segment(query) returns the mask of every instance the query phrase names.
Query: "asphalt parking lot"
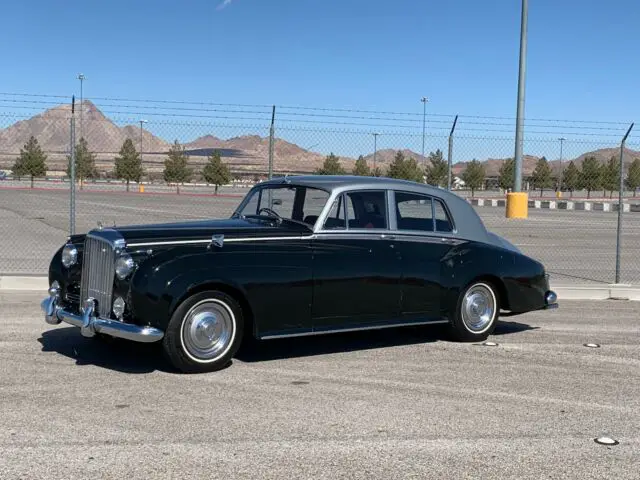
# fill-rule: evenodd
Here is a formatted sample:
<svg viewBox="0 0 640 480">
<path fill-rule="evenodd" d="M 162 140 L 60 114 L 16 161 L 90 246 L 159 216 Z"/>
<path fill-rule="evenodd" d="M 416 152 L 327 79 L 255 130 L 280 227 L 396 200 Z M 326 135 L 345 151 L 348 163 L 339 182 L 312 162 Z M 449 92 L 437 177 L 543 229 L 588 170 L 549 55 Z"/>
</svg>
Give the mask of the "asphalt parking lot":
<svg viewBox="0 0 640 480">
<path fill-rule="evenodd" d="M 498 346 L 451 343 L 435 328 L 402 329 L 266 342 L 253 350 L 246 349 L 227 369 L 212 374 L 182 375 L 169 370 L 153 347 L 133 344 L 107 345 L 82 337 L 74 327 L 45 325 L 39 309 L 40 294 L 15 292 L 0 294 L 0 406 L 0 479 L 243 478 L 422 478 L 524 479 L 529 478 L 638 478 L 640 443 L 640 338 L 637 334 L 640 302 L 562 302 L 560 310 L 505 318 L 491 338 Z M 618 440 L 618 446 L 603 446 L 593 441 L 602 434 Z M 599 343 L 601 348 L 586 348 L 585 342 Z"/>
<path fill-rule="evenodd" d="M 530 209 L 528 220 L 506 219 L 503 207 L 475 207 L 489 228 L 517 245 L 526 253 L 542 261 L 551 273 L 552 281 L 563 283 L 612 283 L 615 278 L 615 247 L 617 214 L 609 212 L 542 210 Z M 69 229 L 69 197 L 67 191 L 0 189 L 0 221 L 4 227 L 0 231 L 0 274 L 45 274 L 52 255 L 66 239 Z M 83 232 L 95 227 L 99 219 L 105 226 L 176 221 L 228 217 L 239 202 L 247 189 L 235 189 L 236 196 L 197 196 L 189 195 L 92 192 L 77 191 L 76 232 Z M 621 278 L 622 283 L 640 283 L 640 213 L 627 213 L 624 217 L 622 241 Z"/>
</svg>

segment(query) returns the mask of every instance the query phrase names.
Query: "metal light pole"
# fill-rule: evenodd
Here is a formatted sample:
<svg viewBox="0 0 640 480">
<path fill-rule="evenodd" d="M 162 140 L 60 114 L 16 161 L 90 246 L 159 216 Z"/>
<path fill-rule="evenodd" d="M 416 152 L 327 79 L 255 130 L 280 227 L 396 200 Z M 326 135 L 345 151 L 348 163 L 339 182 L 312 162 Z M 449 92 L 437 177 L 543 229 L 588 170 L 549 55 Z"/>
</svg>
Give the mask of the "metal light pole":
<svg viewBox="0 0 640 480">
<path fill-rule="evenodd" d="M 426 117 L 426 103 L 428 102 L 428 98 L 427 97 L 423 97 L 422 96 L 421 101 L 423 104 L 423 121 L 422 142 L 422 159 L 423 163 L 426 163 L 425 156 L 425 139 Z"/>
<path fill-rule="evenodd" d="M 80 73 L 77 78 L 80 80 L 80 138 L 83 138 L 83 82 L 85 78 L 84 74 Z"/>
<path fill-rule="evenodd" d="M 526 63 L 527 33 L 528 7 L 528 0 L 522 0 L 520 43 L 519 73 L 518 82 L 517 116 L 516 125 L 515 154 L 515 167 L 514 192 L 520 192 L 522 179 L 523 131 L 523 122 L 525 102 L 525 85 Z"/>
<path fill-rule="evenodd" d="M 562 165 L 563 155 L 563 142 L 567 139 L 563 138 L 559 138 L 560 144 L 560 157 L 559 161 L 560 163 L 559 184 L 559 189 L 561 193 L 562 191 L 563 171 Z"/>
<path fill-rule="evenodd" d="M 143 124 L 147 123 L 147 120 L 143 119 L 141 119 L 140 121 L 139 119 L 140 127 L 140 156 L 142 162 L 143 148 Z"/>
<path fill-rule="evenodd" d="M 622 216 L 624 210 L 623 205 L 624 177 L 624 164 L 623 160 L 624 152 L 624 146 L 627 138 L 634 126 L 633 122 L 628 129 L 621 142 L 620 148 L 619 167 L 620 171 L 619 176 L 619 187 L 618 210 L 617 224 L 616 247 L 615 284 L 620 283 L 620 269 L 621 247 Z"/>
<path fill-rule="evenodd" d="M 374 173 L 375 175 L 376 164 L 377 146 L 377 136 L 380 134 L 378 133 L 373 133 L 374 139 L 374 147 L 373 166 Z"/>
</svg>

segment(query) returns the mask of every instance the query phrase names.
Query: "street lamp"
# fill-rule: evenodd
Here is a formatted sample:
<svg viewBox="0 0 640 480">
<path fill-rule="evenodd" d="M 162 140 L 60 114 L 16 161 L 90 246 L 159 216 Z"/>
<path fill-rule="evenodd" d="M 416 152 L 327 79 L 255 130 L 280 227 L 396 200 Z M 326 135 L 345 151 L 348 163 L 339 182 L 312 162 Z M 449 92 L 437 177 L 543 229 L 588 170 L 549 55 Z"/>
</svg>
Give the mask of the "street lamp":
<svg viewBox="0 0 640 480">
<path fill-rule="evenodd" d="M 375 174 L 376 165 L 377 145 L 377 135 L 378 137 L 379 133 L 374 133 L 372 134 L 374 137 L 374 149 L 373 164 L 374 176 Z"/>
<path fill-rule="evenodd" d="M 561 193 L 562 191 L 563 169 L 562 167 L 563 153 L 563 142 L 567 139 L 563 138 L 559 138 L 560 144 L 560 157 L 559 161 L 560 163 L 559 184 L 559 189 Z"/>
<path fill-rule="evenodd" d="M 147 123 L 147 120 L 143 119 L 141 119 L 140 121 L 139 119 L 140 127 L 140 156 L 142 162 L 143 144 L 143 124 Z"/>
<path fill-rule="evenodd" d="M 83 82 L 85 79 L 85 75 L 81 73 L 77 77 L 80 81 L 80 133 L 81 133 L 80 137 L 83 138 Z"/>
<path fill-rule="evenodd" d="M 423 104 L 423 121 L 422 142 L 422 156 L 423 164 L 425 161 L 425 139 L 426 117 L 426 103 L 428 102 L 428 98 L 427 97 L 423 97 L 422 96 L 421 101 Z"/>
</svg>

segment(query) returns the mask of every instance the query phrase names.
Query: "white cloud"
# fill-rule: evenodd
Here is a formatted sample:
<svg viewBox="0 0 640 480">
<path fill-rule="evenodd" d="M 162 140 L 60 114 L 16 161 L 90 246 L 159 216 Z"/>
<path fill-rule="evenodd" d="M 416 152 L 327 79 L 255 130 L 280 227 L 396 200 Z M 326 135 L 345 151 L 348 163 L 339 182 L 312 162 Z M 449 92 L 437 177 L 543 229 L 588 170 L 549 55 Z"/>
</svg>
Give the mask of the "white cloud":
<svg viewBox="0 0 640 480">
<path fill-rule="evenodd" d="M 233 0 L 223 0 L 223 2 L 217 6 L 217 10 L 221 10 L 226 7 L 230 4 L 231 4 Z"/>
</svg>

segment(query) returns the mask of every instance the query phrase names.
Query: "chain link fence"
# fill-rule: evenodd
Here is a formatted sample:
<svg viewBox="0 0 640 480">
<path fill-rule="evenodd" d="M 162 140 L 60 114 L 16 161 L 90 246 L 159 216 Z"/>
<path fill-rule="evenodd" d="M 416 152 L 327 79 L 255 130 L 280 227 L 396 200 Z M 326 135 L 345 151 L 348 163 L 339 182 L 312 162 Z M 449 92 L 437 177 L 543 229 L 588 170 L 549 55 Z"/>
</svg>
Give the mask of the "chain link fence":
<svg viewBox="0 0 640 480">
<path fill-rule="evenodd" d="M 3 228 L 0 237 L 0 274 L 46 274 L 50 257 L 72 231 L 83 233 L 101 223 L 105 226 L 158 223 L 229 216 L 249 187 L 271 175 L 341 173 L 401 177 L 449 188 L 472 203 L 490 229 L 504 237 L 547 266 L 555 283 L 615 282 L 619 183 L 623 177 L 623 218 L 620 239 L 620 283 L 640 283 L 640 145 L 631 138 L 625 146 L 622 172 L 619 164 L 620 142 L 626 128 L 614 127 L 591 139 L 580 138 L 581 131 L 567 138 L 542 134 L 525 138 L 522 186 L 529 196 L 528 219 L 510 219 L 505 216 L 506 193 L 513 187 L 513 136 L 491 134 L 490 122 L 485 119 L 482 135 L 475 135 L 474 121 L 458 122 L 457 130 L 451 128 L 451 119 L 432 119 L 424 137 L 418 123 L 402 125 L 371 121 L 371 125 L 345 125 L 316 111 L 307 115 L 321 123 L 317 126 L 306 117 L 293 120 L 266 107 L 251 117 L 197 119 L 168 114 L 143 120 L 132 115 L 106 115 L 92 103 L 84 103 L 81 109 L 63 105 L 34 116 L 0 113 L 0 212 Z M 69 171 L 73 156 L 75 172 Z"/>
</svg>

